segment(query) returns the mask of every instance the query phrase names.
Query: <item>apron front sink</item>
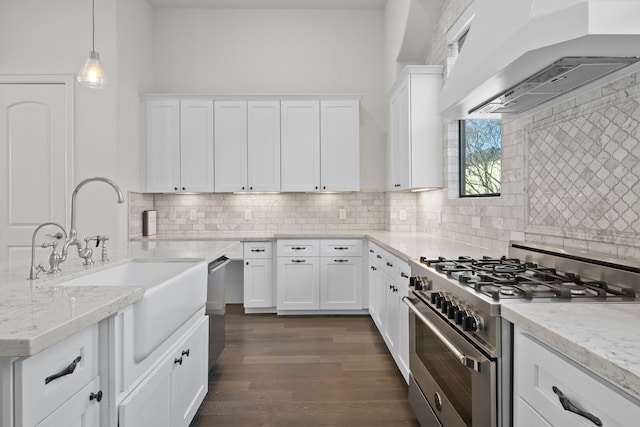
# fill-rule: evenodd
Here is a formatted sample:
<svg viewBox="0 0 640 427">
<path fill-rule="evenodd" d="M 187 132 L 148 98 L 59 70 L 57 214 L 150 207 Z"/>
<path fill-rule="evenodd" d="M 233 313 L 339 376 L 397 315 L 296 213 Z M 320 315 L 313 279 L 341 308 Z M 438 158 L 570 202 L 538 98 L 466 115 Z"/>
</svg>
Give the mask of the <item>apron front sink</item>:
<svg viewBox="0 0 640 427">
<path fill-rule="evenodd" d="M 207 294 L 207 264 L 203 261 L 183 261 L 134 260 L 61 283 L 60 286 L 108 286 L 143 287 L 145 291 L 142 299 L 133 305 L 134 319 L 134 355 L 136 362 L 144 359 L 187 320 L 205 306 Z"/>
</svg>

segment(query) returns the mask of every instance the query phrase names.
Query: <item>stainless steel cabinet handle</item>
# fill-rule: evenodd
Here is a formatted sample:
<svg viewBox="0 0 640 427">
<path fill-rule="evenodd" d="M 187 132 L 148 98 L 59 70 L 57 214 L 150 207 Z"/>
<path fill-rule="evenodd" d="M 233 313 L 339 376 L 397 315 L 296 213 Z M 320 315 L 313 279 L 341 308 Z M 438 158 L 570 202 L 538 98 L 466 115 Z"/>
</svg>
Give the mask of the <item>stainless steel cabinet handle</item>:
<svg viewBox="0 0 640 427">
<path fill-rule="evenodd" d="M 586 418 L 593 422 L 597 426 L 602 426 L 603 424 L 601 420 L 597 417 L 587 412 L 580 409 L 567 398 L 556 386 L 552 386 L 553 392 L 558 396 L 560 403 L 565 410 Z"/>
<path fill-rule="evenodd" d="M 52 381 L 61 377 L 72 374 L 75 370 L 77 366 L 77 364 L 81 361 L 82 357 L 78 356 L 73 362 L 61 371 L 45 378 L 45 384 L 49 384 Z"/>
<path fill-rule="evenodd" d="M 438 328 L 434 325 L 415 307 L 410 298 L 405 296 L 401 299 L 409 308 L 432 332 L 441 342 L 446 347 L 452 352 L 463 365 L 480 373 L 481 365 L 481 361 L 473 357 L 466 355 L 462 352 L 446 337 L 442 334 Z"/>
</svg>

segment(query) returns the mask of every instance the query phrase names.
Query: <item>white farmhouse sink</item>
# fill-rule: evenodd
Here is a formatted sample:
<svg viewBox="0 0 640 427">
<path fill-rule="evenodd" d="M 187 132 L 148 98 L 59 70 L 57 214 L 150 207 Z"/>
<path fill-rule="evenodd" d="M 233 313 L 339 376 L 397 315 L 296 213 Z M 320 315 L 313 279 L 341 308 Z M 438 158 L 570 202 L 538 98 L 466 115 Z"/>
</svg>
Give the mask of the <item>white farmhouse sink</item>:
<svg viewBox="0 0 640 427">
<path fill-rule="evenodd" d="M 201 308 L 205 306 L 207 294 L 207 264 L 203 261 L 178 261 L 135 260 L 61 283 L 60 286 L 128 286 L 145 288 L 144 297 L 133 305 L 134 319 L 133 331 L 134 335 L 134 356 L 136 361 L 141 361 Z"/>
</svg>

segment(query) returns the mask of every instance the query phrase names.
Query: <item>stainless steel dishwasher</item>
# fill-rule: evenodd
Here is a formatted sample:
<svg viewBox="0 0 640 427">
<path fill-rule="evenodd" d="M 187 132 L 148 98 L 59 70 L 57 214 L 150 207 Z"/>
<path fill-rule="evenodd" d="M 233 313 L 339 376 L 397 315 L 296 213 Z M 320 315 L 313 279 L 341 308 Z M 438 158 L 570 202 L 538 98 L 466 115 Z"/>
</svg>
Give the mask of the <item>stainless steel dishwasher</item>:
<svg viewBox="0 0 640 427">
<path fill-rule="evenodd" d="M 209 373 L 225 346 L 225 283 L 224 279 L 226 266 L 230 261 L 226 256 L 222 256 L 209 263 L 208 268 L 208 284 L 206 308 L 206 313 L 209 317 L 209 350 L 208 369 Z"/>
</svg>

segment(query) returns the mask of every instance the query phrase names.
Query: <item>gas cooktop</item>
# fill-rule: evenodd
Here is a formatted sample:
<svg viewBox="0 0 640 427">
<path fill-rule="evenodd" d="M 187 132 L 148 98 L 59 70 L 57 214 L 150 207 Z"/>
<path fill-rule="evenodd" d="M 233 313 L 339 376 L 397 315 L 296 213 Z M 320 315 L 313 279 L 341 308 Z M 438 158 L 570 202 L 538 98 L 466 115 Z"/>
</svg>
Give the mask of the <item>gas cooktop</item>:
<svg viewBox="0 0 640 427">
<path fill-rule="evenodd" d="M 499 258 L 483 257 L 479 259 L 464 256 L 453 259 L 448 259 L 441 257 L 436 259 L 420 258 L 420 263 L 432 268 L 465 286 L 472 288 L 476 291 L 495 300 L 508 299 L 560 298 L 564 299 L 579 298 L 597 298 L 605 300 L 612 297 L 625 297 L 633 299 L 637 296 L 632 288 L 609 284 L 603 280 L 596 280 L 582 277 L 578 273 L 560 271 L 553 267 L 549 267 L 515 258 L 503 257 Z"/>
</svg>

